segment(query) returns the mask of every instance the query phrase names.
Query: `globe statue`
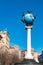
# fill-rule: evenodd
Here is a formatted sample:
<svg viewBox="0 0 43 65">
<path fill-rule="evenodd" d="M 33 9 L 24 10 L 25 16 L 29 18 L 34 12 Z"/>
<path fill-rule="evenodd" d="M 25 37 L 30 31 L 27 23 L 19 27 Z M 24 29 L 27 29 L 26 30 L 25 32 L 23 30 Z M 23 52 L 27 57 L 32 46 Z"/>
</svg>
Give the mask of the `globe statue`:
<svg viewBox="0 0 43 65">
<path fill-rule="evenodd" d="M 31 53 L 31 28 L 32 28 L 35 17 L 31 12 L 26 12 L 28 13 L 23 14 L 22 18 L 22 22 L 23 22 L 27 25 L 25 27 L 27 31 L 27 44 L 26 42 L 27 46 L 27 52 L 25 56 L 25 59 L 33 59 L 33 57 Z"/>
<path fill-rule="evenodd" d="M 28 12 L 22 16 L 22 20 L 25 24 L 26 23 L 27 26 L 32 25 L 33 25 L 33 22 L 36 17 L 32 14 L 32 13 Z"/>
</svg>

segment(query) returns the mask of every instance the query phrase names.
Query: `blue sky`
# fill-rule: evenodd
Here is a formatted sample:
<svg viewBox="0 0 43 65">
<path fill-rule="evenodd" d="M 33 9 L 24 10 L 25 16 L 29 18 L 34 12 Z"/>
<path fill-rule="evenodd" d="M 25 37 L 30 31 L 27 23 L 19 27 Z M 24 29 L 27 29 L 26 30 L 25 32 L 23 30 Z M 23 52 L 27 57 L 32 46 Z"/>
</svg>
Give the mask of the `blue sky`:
<svg viewBox="0 0 43 65">
<path fill-rule="evenodd" d="M 32 46 L 36 51 L 41 52 L 43 49 L 43 0 L 0 0 L 0 30 L 5 30 L 6 28 L 10 36 L 10 45 L 19 45 L 20 49 L 23 50 L 21 49 L 26 49 L 26 36 L 25 23 L 24 25 L 21 21 L 22 14 L 23 12 L 27 12 L 27 10 L 31 10 L 34 15 L 36 15 L 36 21 L 35 19 L 32 31 Z"/>
</svg>

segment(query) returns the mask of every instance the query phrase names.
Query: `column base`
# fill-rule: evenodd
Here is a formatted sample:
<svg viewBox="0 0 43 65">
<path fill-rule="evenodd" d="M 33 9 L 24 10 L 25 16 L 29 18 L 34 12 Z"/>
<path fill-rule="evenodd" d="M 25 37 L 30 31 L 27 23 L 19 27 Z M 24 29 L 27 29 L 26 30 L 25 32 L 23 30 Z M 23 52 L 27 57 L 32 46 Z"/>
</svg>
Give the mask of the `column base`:
<svg viewBox="0 0 43 65">
<path fill-rule="evenodd" d="M 28 54 L 28 52 L 25 56 L 25 59 L 33 59 L 33 58 L 32 54 Z"/>
</svg>

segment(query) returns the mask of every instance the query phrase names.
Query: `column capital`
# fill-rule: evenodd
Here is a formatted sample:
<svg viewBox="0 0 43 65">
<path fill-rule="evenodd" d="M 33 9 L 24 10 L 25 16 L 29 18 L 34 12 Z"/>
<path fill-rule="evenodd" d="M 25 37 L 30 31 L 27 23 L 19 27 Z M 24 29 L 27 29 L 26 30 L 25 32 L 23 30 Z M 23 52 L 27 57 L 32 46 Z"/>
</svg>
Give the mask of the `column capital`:
<svg viewBox="0 0 43 65">
<path fill-rule="evenodd" d="M 33 26 L 25 26 L 26 29 L 32 29 Z"/>
</svg>

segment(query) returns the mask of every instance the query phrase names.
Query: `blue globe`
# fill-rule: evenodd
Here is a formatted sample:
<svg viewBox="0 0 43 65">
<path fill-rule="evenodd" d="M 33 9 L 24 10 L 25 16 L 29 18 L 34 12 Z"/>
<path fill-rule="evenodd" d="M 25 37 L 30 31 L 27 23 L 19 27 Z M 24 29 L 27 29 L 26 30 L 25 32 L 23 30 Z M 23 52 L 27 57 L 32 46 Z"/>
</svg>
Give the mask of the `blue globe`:
<svg viewBox="0 0 43 65">
<path fill-rule="evenodd" d="M 33 14 L 28 13 L 24 15 L 24 20 L 27 22 L 31 22 L 35 19 L 34 18 Z"/>
</svg>

